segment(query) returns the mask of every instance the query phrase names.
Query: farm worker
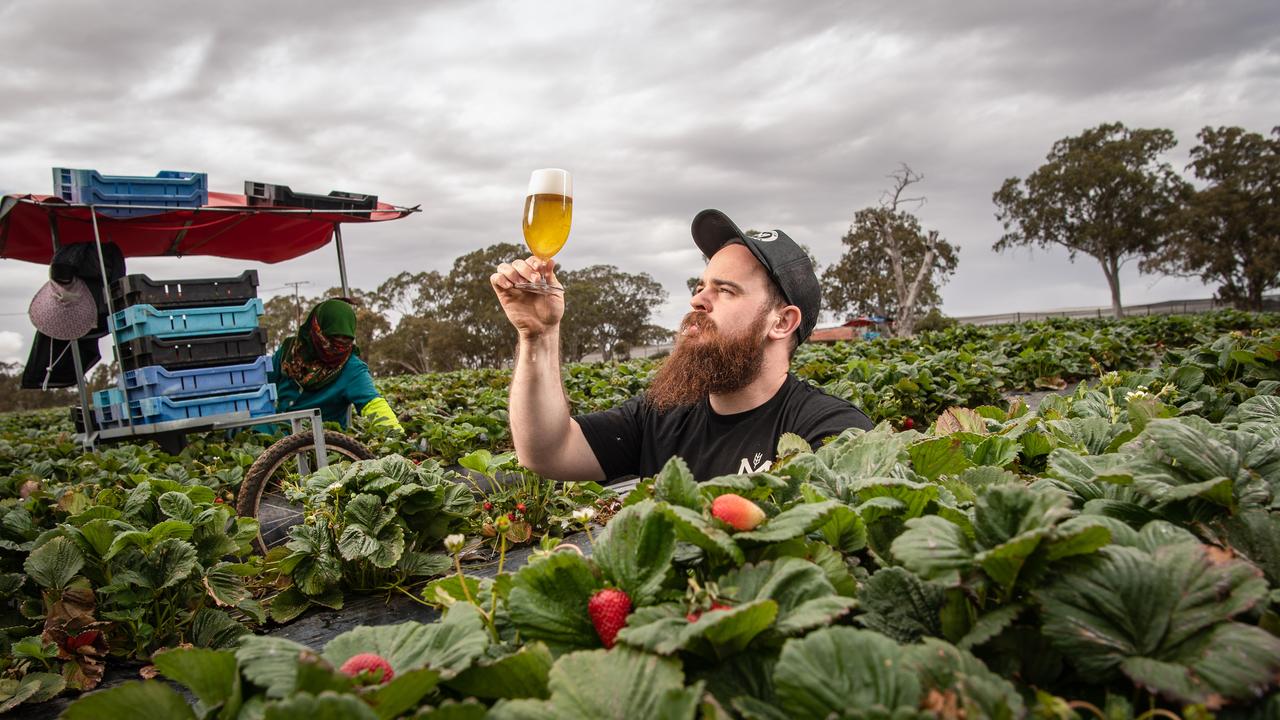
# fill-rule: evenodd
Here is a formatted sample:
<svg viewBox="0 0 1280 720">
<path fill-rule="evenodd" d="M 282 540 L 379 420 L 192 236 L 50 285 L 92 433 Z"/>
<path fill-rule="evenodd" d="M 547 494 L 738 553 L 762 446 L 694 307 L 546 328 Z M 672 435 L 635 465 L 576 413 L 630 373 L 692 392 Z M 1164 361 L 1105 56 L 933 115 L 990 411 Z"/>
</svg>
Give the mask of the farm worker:
<svg viewBox="0 0 1280 720">
<path fill-rule="evenodd" d="M 285 339 L 273 357 L 273 369 L 269 379 L 277 388 L 277 412 L 318 408 L 325 422 L 335 421 L 346 427 L 348 406 L 354 406 L 362 416 L 376 418 L 376 422 L 390 429 L 403 430 L 396 416 L 374 385 L 368 365 L 359 357 L 361 350 L 355 345 L 356 317 L 352 304 L 340 299 L 329 299 L 315 305 L 295 334 Z"/>
<path fill-rule="evenodd" d="M 719 210 L 704 210 L 693 219 L 692 234 L 696 245 L 708 259 L 671 354 L 658 369 L 647 393 L 606 411 L 571 417 L 560 374 L 559 334 L 565 296 L 536 294 L 514 287 L 517 282 L 534 282 L 541 273 L 555 285 L 554 264 L 534 257 L 501 264 L 489 280 L 519 337 L 509 403 L 510 427 L 521 464 L 549 478 L 577 481 L 612 481 L 633 475 L 654 476 L 673 455 L 686 459 L 696 480 L 704 481 L 720 475 L 769 470 L 782 433 L 796 433 L 813 447 L 849 428 L 870 429 L 874 426 L 861 410 L 796 378 L 789 370 L 791 355 L 814 328 L 821 304 L 821 289 L 807 253 L 782 231 L 744 233 Z"/>
</svg>

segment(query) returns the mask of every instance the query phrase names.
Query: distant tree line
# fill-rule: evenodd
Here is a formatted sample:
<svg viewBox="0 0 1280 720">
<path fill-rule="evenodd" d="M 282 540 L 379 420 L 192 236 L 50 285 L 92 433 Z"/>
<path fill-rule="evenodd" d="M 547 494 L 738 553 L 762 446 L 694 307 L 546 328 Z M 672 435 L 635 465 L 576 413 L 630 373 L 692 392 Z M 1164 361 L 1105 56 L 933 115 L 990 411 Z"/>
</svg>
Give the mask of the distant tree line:
<svg viewBox="0 0 1280 720">
<path fill-rule="evenodd" d="M 1111 291 L 1114 316 L 1122 316 L 1119 269 L 1135 259 L 1141 272 L 1198 278 L 1217 287 L 1217 298 L 1245 310 L 1262 310 L 1264 292 L 1280 286 L 1280 127 L 1274 128 L 1269 137 L 1237 127 L 1202 128 L 1187 168 L 1196 182 L 1185 179 L 1160 157 L 1177 145 L 1173 133 L 1165 129 L 1130 129 L 1119 123 L 1101 125 L 1055 143 L 1044 164 L 1025 179 L 1008 178 L 992 198 L 1006 233 L 994 246 L 997 251 L 1028 245 L 1065 247 L 1073 258 L 1082 253 L 1099 261 Z"/>
<path fill-rule="evenodd" d="M 1190 153 L 1189 180 L 1162 158 L 1177 145 L 1173 132 L 1166 129 L 1132 129 L 1110 122 L 1055 142 L 1043 165 L 1025 178 L 1009 177 L 992 197 L 1005 233 L 992 247 L 998 252 L 1025 246 L 1064 247 L 1072 260 L 1082 254 L 1099 261 L 1110 290 L 1114 317 L 1122 316 L 1120 269 L 1136 260 L 1140 272 L 1198 278 L 1217 287 L 1217 299 L 1244 310 L 1262 310 L 1264 293 L 1280 287 L 1280 126 L 1266 136 L 1237 127 L 1204 127 Z M 843 240 L 845 254 L 823 273 L 826 304 L 837 316 L 876 315 L 892 318 L 895 335 L 910 335 L 925 316 L 937 317 L 941 287 L 956 271 L 958 251 L 934 230 L 925 230 L 910 209 L 926 199 L 907 192 L 924 178 L 905 164 L 890 176 L 891 183 L 878 204 L 859 210 Z"/>
<path fill-rule="evenodd" d="M 398 374 L 500 366 L 511 361 L 516 343 L 515 329 L 507 322 L 488 280 L 499 263 L 528 255 L 526 248 L 513 244 L 497 244 L 456 258 L 450 271 L 400 272 L 371 291 L 352 289 L 349 294 L 357 309 L 357 341 L 375 373 Z M 632 348 L 670 340 L 673 332 L 650 323 L 654 310 L 668 298 L 662 286 L 646 273 L 627 273 L 611 265 L 595 265 L 582 268 L 557 268 L 557 276 L 566 289 L 566 303 L 572 307 L 561 324 L 563 359 L 576 362 L 589 354 L 599 353 L 603 359 L 628 358 Z M 268 300 L 262 322 L 273 346 L 297 330 L 300 321 L 320 298 L 283 295 Z M 330 288 L 323 296 L 340 297 L 340 288 Z"/>
</svg>

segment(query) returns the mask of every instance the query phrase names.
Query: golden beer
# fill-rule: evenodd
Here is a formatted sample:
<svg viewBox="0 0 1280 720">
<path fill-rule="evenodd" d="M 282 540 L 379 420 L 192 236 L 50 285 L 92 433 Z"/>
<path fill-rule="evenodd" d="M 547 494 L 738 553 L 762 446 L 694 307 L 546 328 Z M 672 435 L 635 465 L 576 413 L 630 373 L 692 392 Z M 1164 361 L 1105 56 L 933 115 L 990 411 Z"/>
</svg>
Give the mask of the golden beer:
<svg viewBox="0 0 1280 720">
<path fill-rule="evenodd" d="M 544 260 L 552 258 L 564 245 L 569 235 L 572 217 L 573 199 L 561 194 L 540 193 L 529 195 L 526 199 L 522 225 L 526 244 L 535 256 Z"/>
<path fill-rule="evenodd" d="M 544 261 L 550 260 L 564 245 L 570 231 L 572 217 L 573 197 L 572 177 L 568 171 L 556 168 L 545 168 L 532 171 L 526 197 L 522 225 L 526 244 L 535 256 Z M 519 289 L 540 294 L 560 294 L 564 290 L 547 282 L 546 275 L 541 275 L 537 282 L 523 282 L 514 284 Z"/>
</svg>

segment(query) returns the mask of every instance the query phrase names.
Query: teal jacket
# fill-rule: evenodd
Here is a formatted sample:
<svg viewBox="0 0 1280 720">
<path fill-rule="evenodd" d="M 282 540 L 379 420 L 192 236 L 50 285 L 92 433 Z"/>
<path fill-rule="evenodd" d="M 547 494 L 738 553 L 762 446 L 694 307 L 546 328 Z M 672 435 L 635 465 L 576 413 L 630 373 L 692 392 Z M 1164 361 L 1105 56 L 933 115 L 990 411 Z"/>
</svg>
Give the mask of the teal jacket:
<svg viewBox="0 0 1280 720">
<path fill-rule="evenodd" d="M 281 371 L 281 353 L 278 348 L 273 356 L 272 370 L 268 378 L 269 382 L 275 383 L 277 391 L 277 412 L 318 408 L 325 422 L 338 422 L 343 428 L 347 426 L 347 407 L 354 406 L 357 412 L 361 412 L 373 401 L 381 397 L 373 382 L 368 365 L 353 353 L 339 374 L 333 381 L 318 389 L 304 393 L 302 389 L 296 382 Z"/>
</svg>

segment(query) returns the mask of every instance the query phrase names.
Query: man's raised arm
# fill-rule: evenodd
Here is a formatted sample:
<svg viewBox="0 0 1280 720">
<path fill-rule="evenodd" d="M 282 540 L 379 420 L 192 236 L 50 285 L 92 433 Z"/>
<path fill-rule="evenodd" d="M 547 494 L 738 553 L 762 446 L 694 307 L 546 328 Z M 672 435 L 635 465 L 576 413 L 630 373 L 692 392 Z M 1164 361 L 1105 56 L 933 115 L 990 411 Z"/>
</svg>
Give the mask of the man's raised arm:
<svg viewBox="0 0 1280 720">
<path fill-rule="evenodd" d="M 550 284 L 560 286 L 554 275 L 554 262 L 531 258 L 501 264 L 491 278 L 491 284 L 508 318 L 516 329 L 519 337 L 509 398 L 510 425 L 518 461 L 524 466 L 548 478 L 570 481 L 604 480 L 604 472 L 578 424 L 571 419 L 560 371 L 560 322 L 564 312 L 564 294 L 547 295 L 524 291 L 514 286 L 521 282 L 536 282 L 540 273 L 545 273 Z"/>
</svg>

